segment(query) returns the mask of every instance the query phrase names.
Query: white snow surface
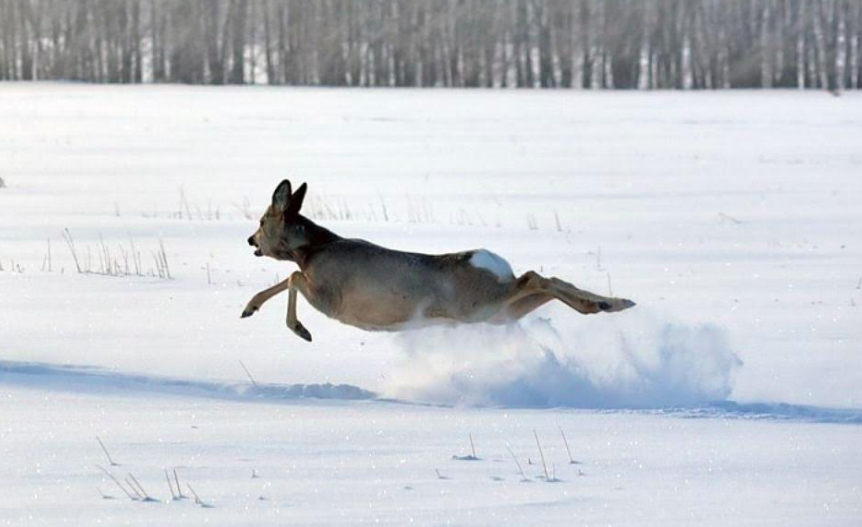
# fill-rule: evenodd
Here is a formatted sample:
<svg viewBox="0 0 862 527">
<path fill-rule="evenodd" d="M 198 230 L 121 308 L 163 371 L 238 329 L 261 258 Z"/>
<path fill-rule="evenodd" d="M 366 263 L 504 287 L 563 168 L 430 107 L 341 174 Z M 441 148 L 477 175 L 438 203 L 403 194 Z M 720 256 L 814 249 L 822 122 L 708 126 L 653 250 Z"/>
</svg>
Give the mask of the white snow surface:
<svg viewBox="0 0 862 527">
<path fill-rule="evenodd" d="M 0 278 L 0 525 L 646 525 L 859 525 L 862 520 L 862 209 L 862 96 L 799 92 L 617 93 L 290 89 L 257 87 L 91 86 L 64 84 L 0 84 Z M 638 306 L 622 313 L 581 316 L 557 302 L 544 306 L 514 326 L 435 327 L 398 333 L 369 333 L 329 320 L 300 299 L 298 316 L 315 338 L 309 345 L 285 328 L 286 295 L 274 299 L 252 318 L 238 318 L 249 297 L 293 272 L 291 265 L 254 257 L 246 241 L 282 178 L 310 184 L 304 212 L 336 233 L 410 251 L 436 253 L 486 247 L 506 260 L 480 258 L 477 265 L 516 276 L 531 269 L 597 293 L 632 298 Z M 124 482 L 132 474 L 155 501 L 131 501 L 96 464 Z M 191 485 L 207 506 L 172 499 L 164 471 L 176 469 L 186 496 Z M 172 279 L 155 275 L 163 246 Z M 111 466 L 95 437 L 102 439 L 118 466 Z"/>
<path fill-rule="evenodd" d="M 494 274 L 500 281 L 510 280 L 514 278 L 514 273 L 509 263 L 500 256 L 490 251 L 483 249 L 475 250 L 475 252 L 470 259 L 470 264 L 474 267 L 487 270 Z"/>
</svg>

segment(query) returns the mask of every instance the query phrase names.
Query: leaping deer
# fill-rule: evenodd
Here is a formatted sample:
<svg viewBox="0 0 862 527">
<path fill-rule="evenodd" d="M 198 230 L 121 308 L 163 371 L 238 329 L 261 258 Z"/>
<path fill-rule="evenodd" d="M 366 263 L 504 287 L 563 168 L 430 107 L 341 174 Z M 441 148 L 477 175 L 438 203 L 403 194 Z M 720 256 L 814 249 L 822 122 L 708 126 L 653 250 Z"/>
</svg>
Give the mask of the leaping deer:
<svg viewBox="0 0 862 527">
<path fill-rule="evenodd" d="M 622 311 L 636 305 L 632 300 L 606 297 L 582 290 L 558 278 L 546 278 L 531 270 L 517 278 L 506 260 L 485 249 L 438 255 L 431 255 L 391 250 L 360 239 L 344 239 L 299 214 L 308 186 L 304 183 L 293 193 L 289 180 L 283 180 L 275 190 L 271 204 L 260 221 L 260 227 L 248 240 L 256 255 L 294 262 L 300 267 L 289 278 L 255 295 L 243 310 L 242 318 L 252 316 L 265 302 L 285 290 L 289 290 L 287 326 L 301 338 L 311 342 L 311 334 L 297 318 L 297 292 L 301 293 L 313 307 L 331 318 L 362 329 L 394 331 L 444 323 L 479 323 L 505 324 L 518 319 L 555 298 L 582 314 Z"/>
</svg>

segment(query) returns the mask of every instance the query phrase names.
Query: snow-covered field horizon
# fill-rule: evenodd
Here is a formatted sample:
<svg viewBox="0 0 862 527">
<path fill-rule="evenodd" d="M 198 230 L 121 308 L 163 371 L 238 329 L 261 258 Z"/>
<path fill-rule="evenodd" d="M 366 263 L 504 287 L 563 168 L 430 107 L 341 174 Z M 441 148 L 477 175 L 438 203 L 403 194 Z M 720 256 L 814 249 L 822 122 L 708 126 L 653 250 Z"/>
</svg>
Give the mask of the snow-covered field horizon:
<svg viewBox="0 0 862 527">
<path fill-rule="evenodd" d="M 66 84 L 0 84 L 0 338 L 0 391 L 3 411 L 0 516 L 8 524 L 118 523 L 319 524 L 359 523 L 418 524 L 742 524 L 855 525 L 862 517 L 862 369 L 857 367 L 862 349 L 862 148 L 862 96 L 800 92 L 612 93 L 89 86 Z M 338 233 L 401 249 L 433 253 L 485 247 L 507 258 L 517 275 L 532 268 L 599 293 L 631 297 L 639 306 L 617 315 L 582 316 L 551 303 L 513 327 L 434 328 L 397 334 L 363 332 L 328 319 L 300 300 L 300 317 L 315 337 L 312 344 L 300 340 L 284 326 L 286 300 L 275 299 L 250 320 L 238 318 L 250 296 L 292 272 L 291 266 L 253 256 L 246 242 L 277 183 L 285 177 L 310 184 L 305 214 Z M 212 510 L 186 503 L 131 503 L 94 465 L 106 463 L 96 435 L 124 456 L 117 477 L 132 472 L 153 495 L 168 493 L 162 470 L 179 467 Z M 543 483 L 533 430 L 545 444 L 560 484 Z M 461 462 L 469 433 L 481 444 L 480 461 Z M 569 465 L 560 430 L 583 465 Z M 532 485 L 524 484 L 513 458 L 519 458 Z"/>
</svg>

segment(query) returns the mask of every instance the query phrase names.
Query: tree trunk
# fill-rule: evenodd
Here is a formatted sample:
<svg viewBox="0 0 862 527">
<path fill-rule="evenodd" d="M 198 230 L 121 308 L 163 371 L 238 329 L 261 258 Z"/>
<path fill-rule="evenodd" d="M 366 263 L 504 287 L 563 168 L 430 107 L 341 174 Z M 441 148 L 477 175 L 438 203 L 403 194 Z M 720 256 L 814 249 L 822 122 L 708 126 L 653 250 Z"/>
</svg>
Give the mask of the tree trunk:
<svg viewBox="0 0 862 527">
<path fill-rule="evenodd" d="M 232 84 L 243 84 L 245 80 L 245 47 L 247 26 L 248 6 L 249 0 L 235 0 L 235 10 L 233 14 L 231 30 L 232 66 L 229 81 Z"/>
</svg>

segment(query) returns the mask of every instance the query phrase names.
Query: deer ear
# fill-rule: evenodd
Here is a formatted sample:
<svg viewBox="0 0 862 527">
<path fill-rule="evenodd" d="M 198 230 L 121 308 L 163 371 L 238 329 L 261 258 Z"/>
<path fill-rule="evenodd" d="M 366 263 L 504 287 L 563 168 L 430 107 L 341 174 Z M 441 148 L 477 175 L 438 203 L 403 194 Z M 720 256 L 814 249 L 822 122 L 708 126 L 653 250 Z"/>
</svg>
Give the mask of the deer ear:
<svg viewBox="0 0 862 527">
<path fill-rule="evenodd" d="M 291 200 L 291 185 L 288 179 L 284 179 L 277 187 L 274 192 L 272 200 L 272 206 L 274 210 L 280 213 L 284 213 L 288 207 Z"/>
<path fill-rule="evenodd" d="M 285 217 L 293 217 L 299 214 L 307 189 L 307 184 L 303 183 L 297 190 L 296 192 L 291 195 L 288 207 L 285 213 Z"/>
</svg>

